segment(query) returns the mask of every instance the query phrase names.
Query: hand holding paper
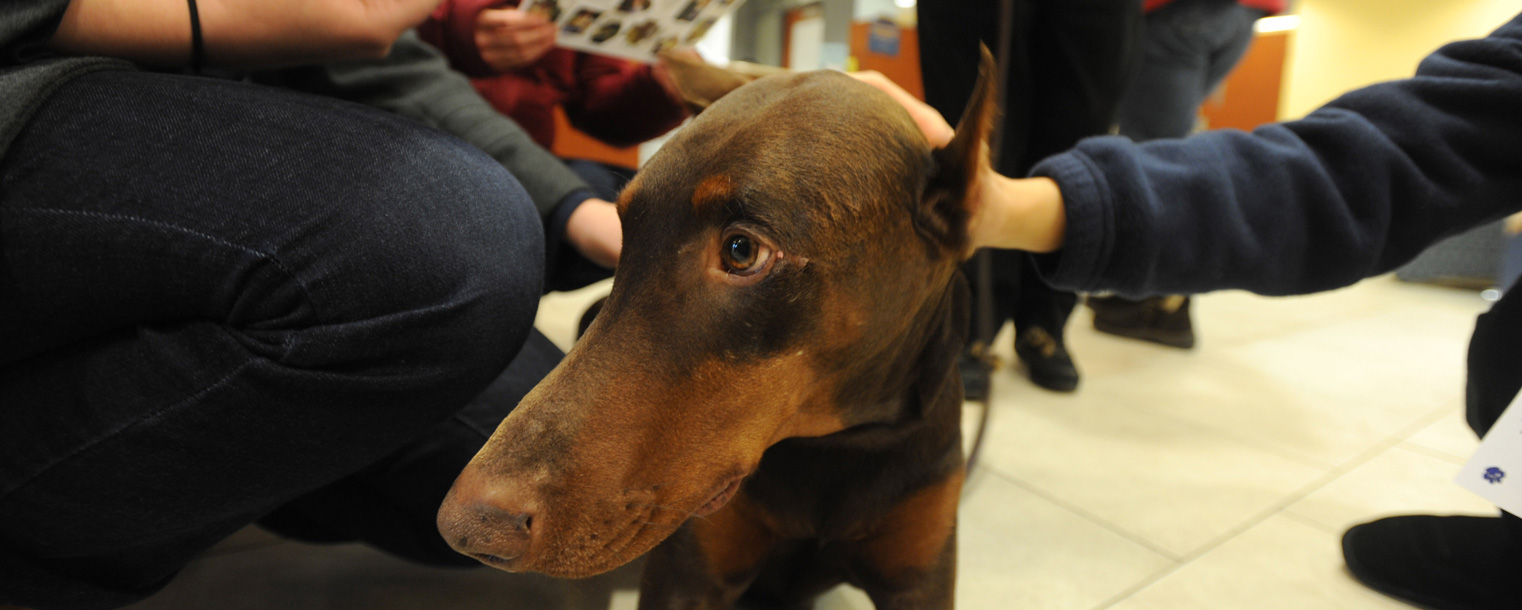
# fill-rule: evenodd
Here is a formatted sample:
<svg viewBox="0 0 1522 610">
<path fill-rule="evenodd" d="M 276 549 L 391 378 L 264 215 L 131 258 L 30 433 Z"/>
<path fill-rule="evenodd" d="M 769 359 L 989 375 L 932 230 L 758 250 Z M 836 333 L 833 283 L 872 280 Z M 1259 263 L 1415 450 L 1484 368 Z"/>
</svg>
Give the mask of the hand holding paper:
<svg viewBox="0 0 1522 610">
<path fill-rule="evenodd" d="M 524 0 L 525 11 L 543 15 L 558 27 L 558 44 L 566 48 L 653 63 L 659 51 L 697 43 L 719 19 L 740 5 L 740 0 Z"/>
<path fill-rule="evenodd" d="M 476 23 L 475 40 L 483 60 L 495 69 L 501 71 L 513 70 L 535 62 L 555 45 L 557 26 L 542 14 L 515 9 L 488 9 L 481 12 Z"/>
</svg>

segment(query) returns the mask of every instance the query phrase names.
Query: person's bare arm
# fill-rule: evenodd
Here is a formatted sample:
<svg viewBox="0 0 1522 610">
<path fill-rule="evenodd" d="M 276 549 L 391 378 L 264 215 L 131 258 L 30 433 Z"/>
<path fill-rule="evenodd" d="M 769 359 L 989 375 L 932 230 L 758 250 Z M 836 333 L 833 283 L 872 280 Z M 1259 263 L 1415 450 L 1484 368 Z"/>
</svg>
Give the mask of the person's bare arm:
<svg viewBox="0 0 1522 610">
<path fill-rule="evenodd" d="M 980 172 L 977 198 L 972 202 L 973 212 L 969 222 L 969 231 L 972 250 L 985 247 L 1013 249 L 1042 253 L 1055 251 L 1062 247 L 1066 228 L 1066 217 L 1062 195 L 1056 181 L 1045 177 L 1019 179 L 1005 177 L 986 167 Z"/>
<path fill-rule="evenodd" d="M 439 0 L 197 0 L 206 64 L 231 67 L 274 67 L 350 59 L 383 57 L 399 34 L 422 21 Z M 65 54 L 113 56 L 152 65 L 169 66 L 189 64 L 191 53 L 191 26 L 187 0 L 72 0 L 48 46 Z"/>
<path fill-rule="evenodd" d="M 595 263 L 608 268 L 615 268 L 620 258 L 622 243 L 622 233 L 621 222 L 615 205 L 610 202 L 594 198 L 581 203 L 568 219 L 565 231 L 567 240 L 584 256 Z"/>
</svg>

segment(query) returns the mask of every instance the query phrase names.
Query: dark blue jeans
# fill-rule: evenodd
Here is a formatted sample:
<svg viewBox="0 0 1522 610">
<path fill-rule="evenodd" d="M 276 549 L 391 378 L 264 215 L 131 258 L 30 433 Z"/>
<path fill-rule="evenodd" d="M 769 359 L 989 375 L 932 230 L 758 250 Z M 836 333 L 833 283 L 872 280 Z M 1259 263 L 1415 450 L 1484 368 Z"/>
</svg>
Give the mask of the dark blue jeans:
<svg viewBox="0 0 1522 610">
<path fill-rule="evenodd" d="M 83 76 L 56 92 L 0 160 L 0 602 L 39 608 L 106 608 L 124 605 L 156 591 L 192 556 L 278 507 L 361 476 L 364 489 L 325 505 L 372 529 L 395 528 L 393 549 L 426 560 L 441 544 L 431 522 L 443 489 L 532 380 L 501 377 L 529 335 L 543 277 L 542 224 L 520 185 L 493 160 L 452 137 L 352 104 L 239 83 L 161 74 L 113 72 Z M 386 481 L 389 472 L 404 472 L 400 486 Z M 365 527 L 339 535 L 366 538 Z"/>
<path fill-rule="evenodd" d="M 1120 133 L 1137 141 L 1187 136 L 1193 130 L 1198 109 L 1208 96 L 1229 74 L 1245 54 L 1253 38 L 1253 24 L 1266 13 L 1262 10 L 1241 6 L 1233 0 L 1177 0 L 1146 15 L 1142 60 L 1120 109 Z"/>
</svg>

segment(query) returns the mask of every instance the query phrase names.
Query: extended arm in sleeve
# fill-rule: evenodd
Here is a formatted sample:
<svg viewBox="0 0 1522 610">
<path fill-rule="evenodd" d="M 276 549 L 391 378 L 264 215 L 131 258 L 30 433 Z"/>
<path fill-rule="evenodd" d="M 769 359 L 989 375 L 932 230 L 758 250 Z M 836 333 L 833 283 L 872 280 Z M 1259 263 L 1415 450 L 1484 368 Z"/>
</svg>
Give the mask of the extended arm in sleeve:
<svg viewBox="0 0 1522 610">
<path fill-rule="evenodd" d="M 1087 139 L 1074 150 L 1042 161 L 1032 172 L 1058 181 L 1066 207 L 1067 224 L 1062 251 L 1037 257 L 1044 274 L 1055 286 L 1077 290 L 1111 290 L 1127 294 L 1190 293 L 1227 288 L 1242 288 L 1270 295 L 1306 293 L 1341 287 L 1400 266 L 1435 241 L 1522 208 L 1522 15 L 1484 39 L 1449 44 L 1422 62 L 1415 77 L 1350 92 L 1301 120 L 1264 126 L 1251 133 L 1224 129 L 1183 139 L 1136 144 L 1114 137 Z"/>
</svg>

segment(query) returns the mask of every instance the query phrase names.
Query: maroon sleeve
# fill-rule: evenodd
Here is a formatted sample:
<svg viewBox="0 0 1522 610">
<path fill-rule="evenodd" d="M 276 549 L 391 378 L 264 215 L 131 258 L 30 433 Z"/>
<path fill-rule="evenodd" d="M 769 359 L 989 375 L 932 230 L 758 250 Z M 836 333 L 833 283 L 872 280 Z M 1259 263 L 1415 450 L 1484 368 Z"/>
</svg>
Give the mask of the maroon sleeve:
<svg viewBox="0 0 1522 610">
<path fill-rule="evenodd" d="M 586 53 L 578 53 L 576 68 L 577 92 L 563 104 L 569 119 L 577 128 L 602 141 L 617 147 L 631 146 L 663 134 L 679 125 L 688 116 L 685 108 L 668 94 L 654 76 L 650 66 L 620 59 Z"/>
</svg>

